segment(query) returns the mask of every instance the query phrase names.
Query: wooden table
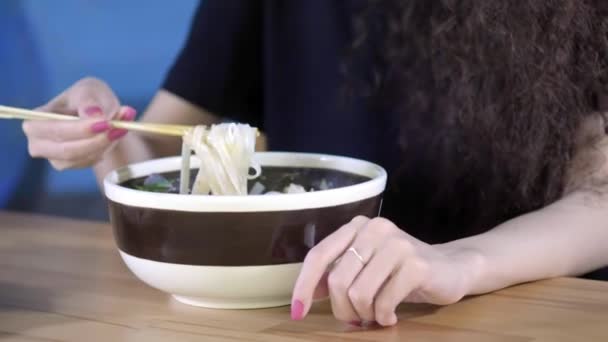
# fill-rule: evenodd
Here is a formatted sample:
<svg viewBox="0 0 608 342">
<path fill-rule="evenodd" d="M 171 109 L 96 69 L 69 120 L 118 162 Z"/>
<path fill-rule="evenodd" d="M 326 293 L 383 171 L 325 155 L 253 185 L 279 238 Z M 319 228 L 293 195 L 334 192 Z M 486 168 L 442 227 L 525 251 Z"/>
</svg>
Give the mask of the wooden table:
<svg viewBox="0 0 608 342">
<path fill-rule="evenodd" d="M 291 322 L 288 308 L 246 311 L 228 311 L 200 309 L 177 303 L 168 296 L 139 282 L 124 266 L 114 246 L 109 224 L 0 212 L 0 341 L 276 341 L 470 341 L 608 341 L 608 283 L 571 279 L 558 279 L 519 286 L 488 295 L 468 299 L 454 305 L 440 308 L 422 305 L 405 305 L 400 308 L 401 322 L 394 328 L 361 330 L 335 321 L 326 302 L 317 304 L 304 322 Z"/>
</svg>

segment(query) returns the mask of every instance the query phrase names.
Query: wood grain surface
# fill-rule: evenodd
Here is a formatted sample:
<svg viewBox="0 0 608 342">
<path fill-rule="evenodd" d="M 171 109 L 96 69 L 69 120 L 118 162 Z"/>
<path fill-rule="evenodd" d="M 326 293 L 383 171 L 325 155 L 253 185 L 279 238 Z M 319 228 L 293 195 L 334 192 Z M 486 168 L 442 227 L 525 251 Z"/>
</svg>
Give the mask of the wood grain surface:
<svg viewBox="0 0 608 342">
<path fill-rule="evenodd" d="M 608 341 L 608 283 L 577 279 L 563 278 L 522 285 L 487 295 L 467 299 L 457 304 L 445 307 L 421 305 L 404 305 L 399 309 L 400 323 L 391 329 L 357 328 L 335 321 L 327 302 L 316 303 L 309 317 L 301 322 L 290 321 L 288 307 L 262 310 L 228 311 L 194 308 L 176 302 L 167 295 L 140 283 L 122 263 L 114 244 L 110 224 L 13 213 L 0 212 L 0 341 L 288 341 L 494 341 L 515 342 L 538 341 Z"/>
</svg>

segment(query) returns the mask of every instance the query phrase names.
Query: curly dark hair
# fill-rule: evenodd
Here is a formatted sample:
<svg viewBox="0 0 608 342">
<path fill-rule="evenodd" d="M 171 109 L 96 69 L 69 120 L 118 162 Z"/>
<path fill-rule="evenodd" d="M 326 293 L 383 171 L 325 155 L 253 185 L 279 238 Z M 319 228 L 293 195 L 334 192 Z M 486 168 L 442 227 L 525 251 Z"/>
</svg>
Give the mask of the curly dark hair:
<svg viewBox="0 0 608 342">
<path fill-rule="evenodd" d="M 608 91 L 608 0 L 370 0 L 365 10 L 354 18 L 355 39 L 352 47 L 355 53 L 350 66 L 372 59 L 374 67 L 350 80 L 364 80 L 376 103 L 383 103 L 383 110 L 398 111 L 404 170 L 421 159 L 415 156 L 424 153 L 430 161 L 429 192 L 419 199 L 410 216 L 440 214 L 448 226 L 452 218 L 467 216 L 460 220 L 468 234 L 478 233 L 514 216 L 540 208 L 558 199 L 562 194 L 568 167 L 574 155 L 577 131 L 584 119 L 598 115 L 600 108 L 599 96 Z M 412 141 L 426 136 L 425 151 L 411 151 Z M 412 175 L 404 171 L 395 173 L 393 188 L 399 189 L 399 180 Z M 425 225 L 419 218 L 402 224 Z M 449 240 L 460 235 L 441 234 Z M 394 212 L 404 210 L 401 202 Z"/>
</svg>

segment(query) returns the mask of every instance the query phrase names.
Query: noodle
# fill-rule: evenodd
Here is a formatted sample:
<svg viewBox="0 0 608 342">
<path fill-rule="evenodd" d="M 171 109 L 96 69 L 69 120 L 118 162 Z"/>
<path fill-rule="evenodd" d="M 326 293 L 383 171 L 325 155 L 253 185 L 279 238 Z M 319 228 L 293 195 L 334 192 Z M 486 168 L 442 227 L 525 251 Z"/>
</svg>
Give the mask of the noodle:
<svg viewBox="0 0 608 342">
<path fill-rule="evenodd" d="M 193 151 L 200 160 L 200 168 L 192 188 L 192 194 L 233 195 L 247 195 L 247 180 L 258 177 L 261 172 L 261 168 L 254 160 L 255 145 L 257 134 L 257 129 L 245 124 L 226 123 L 210 126 L 196 126 L 185 135 L 183 142 L 188 151 Z M 182 166 L 182 182 L 187 171 Z M 189 158 L 190 153 L 182 153 L 182 158 Z M 248 175 L 250 167 L 256 172 L 252 175 Z M 182 165 L 187 165 L 184 160 Z"/>
</svg>

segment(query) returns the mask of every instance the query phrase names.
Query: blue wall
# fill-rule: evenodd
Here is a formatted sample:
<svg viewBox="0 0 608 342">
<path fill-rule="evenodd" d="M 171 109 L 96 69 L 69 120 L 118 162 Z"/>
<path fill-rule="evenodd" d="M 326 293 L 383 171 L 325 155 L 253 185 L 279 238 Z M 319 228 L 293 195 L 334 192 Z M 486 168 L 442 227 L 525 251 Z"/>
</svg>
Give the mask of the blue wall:
<svg viewBox="0 0 608 342">
<path fill-rule="evenodd" d="M 55 0 L 51 1 L 29 0 L 1 0 L 0 5 L 0 72 L 3 76 L 4 85 L 0 87 L 0 104 L 33 107 L 44 102 L 67 87 L 79 78 L 90 75 L 104 79 L 113 87 L 123 102 L 134 106 L 141 111 L 157 89 L 185 38 L 197 0 L 168 1 L 164 0 Z M 59 173 L 47 168 L 45 191 L 52 193 L 89 193 L 97 191 L 93 175 L 90 170 L 67 171 Z M 9 168 L 12 173 L 20 173 L 25 164 L 24 152 L 26 147 L 18 123 L 4 121 L 0 123 L 0 143 L 18 148 L 8 154 L 4 148 L 0 160 L 5 166 L 21 160 L 20 164 Z M 0 177 L 9 178 L 0 172 Z"/>
<path fill-rule="evenodd" d="M 0 2 L 0 73 L 2 77 L 0 84 L 0 104 L 8 104 L 25 107 L 30 107 L 45 100 L 47 81 L 37 43 L 31 31 L 21 2 L 14 0 Z M 27 143 L 21 131 L 21 122 L 1 120 L 0 125 L 0 143 L 2 147 L 0 154 L 0 162 L 3 167 L 0 168 L 0 207 L 8 206 L 9 202 L 15 199 L 15 194 L 19 193 L 23 198 L 29 197 L 38 190 L 44 178 L 44 162 L 30 160 L 27 155 Z M 25 177 L 29 180 L 27 184 L 20 184 Z"/>
</svg>

